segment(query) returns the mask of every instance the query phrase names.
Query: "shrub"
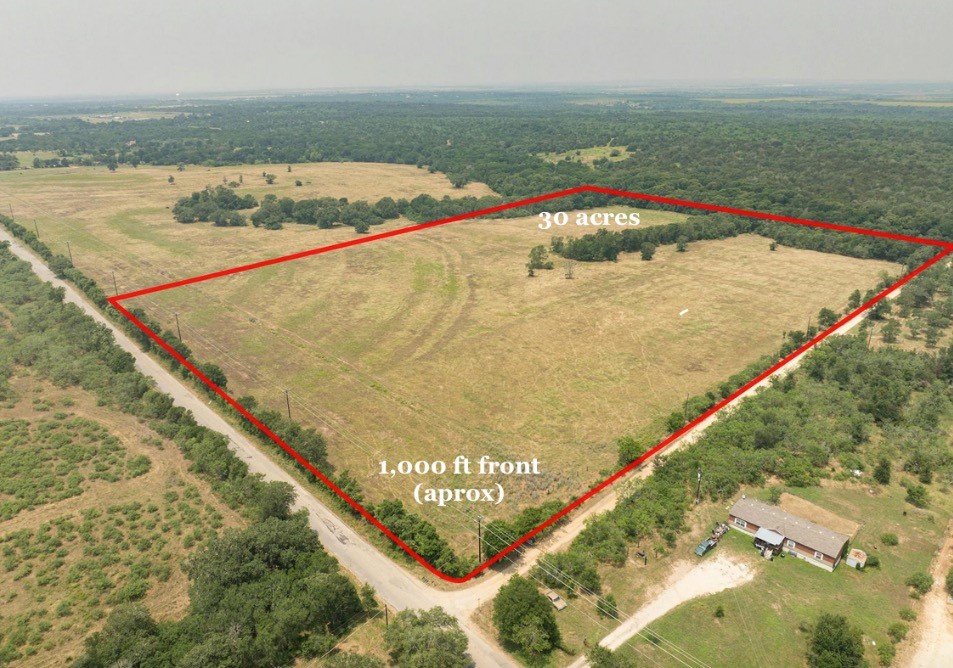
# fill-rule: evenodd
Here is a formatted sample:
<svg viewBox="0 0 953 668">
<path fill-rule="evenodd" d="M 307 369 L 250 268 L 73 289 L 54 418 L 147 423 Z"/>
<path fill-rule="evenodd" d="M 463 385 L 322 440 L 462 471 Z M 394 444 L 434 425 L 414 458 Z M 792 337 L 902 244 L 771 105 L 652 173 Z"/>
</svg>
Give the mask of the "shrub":
<svg viewBox="0 0 953 668">
<path fill-rule="evenodd" d="M 929 504 L 929 496 L 926 488 L 921 484 L 908 486 L 907 490 L 906 501 L 917 508 L 926 508 Z"/>
<path fill-rule="evenodd" d="M 616 600 L 612 594 L 607 594 L 607 595 L 599 597 L 597 603 L 597 611 L 600 617 L 618 618 L 618 608 Z"/>
<path fill-rule="evenodd" d="M 724 617 L 725 613 L 724 609 L 722 605 L 718 605 L 715 610 L 714 613 L 714 617 L 719 618 L 719 619 Z"/>
<path fill-rule="evenodd" d="M 893 533 L 884 533 L 881 537 L 881 541 L 884 545 L 891 546 L 897 546 L 899 543 L 899 539 L 897 535 Z"/>
<path fill-rule="evenodd" d="M 926 594 L 932 587 L 934 583 L 933 577 L 926 573 L 921 571 L 913 574 L 906 579 L 905 584 L 910 587 L 920 596 Z"/>
<path fill-rule="evenodd" d="M 893 644 L 882 644 L 878 646 L 878 652 L 879 662 L 881 666 L 891 666 L 897 650 Z"/>
<path fill-rule="evenodd" d="M 899 611 L 899 615 L 902 620 L 908 621 L 912 621 L 916 620 L 917 616 L 916 612 L 909 607 L 905 607 Z"/>
<path fill-rule="evenodd" d="M 888 627 L 887 634 L 894 643 L 899 643 L 906 637 L 908 630 L 908 625 L 903 622 L 895 622 Z"/>
</svg>

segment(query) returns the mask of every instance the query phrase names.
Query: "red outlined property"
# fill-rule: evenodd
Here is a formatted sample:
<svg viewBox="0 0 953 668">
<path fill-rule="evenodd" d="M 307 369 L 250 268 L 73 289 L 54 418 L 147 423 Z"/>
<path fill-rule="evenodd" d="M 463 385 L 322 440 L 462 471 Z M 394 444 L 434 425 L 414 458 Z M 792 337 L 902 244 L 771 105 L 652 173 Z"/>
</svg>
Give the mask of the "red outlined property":
<svg viewBox="0 0 953 668">
<path fill-rule="evenodd" d="M 444 580 L 453 583 L 465 583 L 509 554 L 631 471 L 640 466 L 754 386 L 809 350 L 842 326 L 933 265 L 953 252 L 953 243 L 875 230 L 871 230 L 760 212 L 586 185 L 429 222 L 417 224 L 201 275 L 137 290 L 111 297 L 108 302 L 179 362 L 330 489 L 338 495 L 365 519 L 387 536 L 430 572 Z M 592 193 L 656 203 L 683 208 L 730 214 L 756 219 L 855 234 L 935 247 L 940 250 L 935 255 L 803 345 L 717 403 L 698 417 L 666 437 L 636 460 L 604 479 L 574 501 L 462 577 L 450 577 L 429 563 L 369 512 L 241 405 L 227 392 L 218 386 L 125 307 L 123 301 L 180 287 L 364 244 L 564 197 L 582 193 Z"/>
</svg>

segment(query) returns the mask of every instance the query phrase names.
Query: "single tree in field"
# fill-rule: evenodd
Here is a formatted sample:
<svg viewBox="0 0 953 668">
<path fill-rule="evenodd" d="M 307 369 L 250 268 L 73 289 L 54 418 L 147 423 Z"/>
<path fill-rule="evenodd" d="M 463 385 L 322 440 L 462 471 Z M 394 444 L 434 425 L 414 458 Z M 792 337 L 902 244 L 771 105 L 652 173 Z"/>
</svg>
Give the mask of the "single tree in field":
<svg viewBox="0 0 953 668">
<path fill-rule="evenodd" d="M 175 177 L 171 175 L 170 174 L 168 178 L 168 182 L 170 185 L 174 185 L 175 181 Z"/>
<path fill-rule="evenodd" d="M 641 259 L 644 261 L 649 261 L 653 259 L 656 248 L 656 246 L 650 242 L 646 242 L 642 244 L 640 249 L 641 253 Z"/>
<path fill-rule="evenodd" d="M 629 436 L 617 438 L 616 443 L 618 451 L 618 462 L 620 466 L 625 466 L 634 461 L 644 454 L 646 450 L 644 444 Z"/>
<path fill-rule="evenodd" d="M 276 175 L 272 174 L 267 174 L 267 173 L 263 175 L 266 182 L 266 183 L 270 185 L 275 183 L 276 177 Z"/>
<path fill-rule="evenodd" d="M 184 163 L 179 163 L 177 167 L 177 171 L 182 172 L 184 172 L 186 168 Z"/>
<path fill-rule="evenodd" d="M 769 244 L 769 250 L 773 252 L 777 250 L 777 246 L 778 246 L 777 242 L 773 241 Z"/>
<path fill-rule="evenodd" d="M 529 579 L 516 575 L 511 578 L 508 583 L 501 588 L 494 599 L 493 621 L 503 641 L 531 654 L 544 654 L 559 646 L 561 639 L 552 605 L 549 600 L 538 591 L 534 583 Z"/>
<path fill-rule="evenodd" d="M 837 314 L 832 310 L 828 308 L 822 308 L 818 314 L 818 323 L 822 329 L 826 329 L 832 326 L 837 322 L 838 318 Z"/>
<path fill-rule="evenodd" d="M 529 260 L 528 265 L 531 270 L 542 269 L 551 270 L 554 266 L 553 262 L 548 260 L 548 251 L 544 245 L 537 245 L 530 250 L 529 255 Z"/>
<path fill-rule="evenodd" d="M 688 245 L 688 238 L 683 235 L 677 238 L 676 243 L 676 252 L 683 252 L 687 251 Z"/>
<path fill-rule="evenodd" d="M 290 173 L 292 172 L 292 166 L 289 164 L 287 167 L 287 172 Z"/>
<path fill-rule="evenodd" d="M 812 668 L 863 668 L 869 665 L 864 658 L 864 646 L 860 630 L 852 627 L 845 616 L 825 614 L 820 616 L 813 630 L 808 651 L 808 665 Z"/>
<path fill-rule="evenodd" d="M 859 307 L 861 302 L 861 294 L 859 290 L 855 290 L 849 297 L 848 302 L 848 309 L 855 309 Z"/>
</svg>

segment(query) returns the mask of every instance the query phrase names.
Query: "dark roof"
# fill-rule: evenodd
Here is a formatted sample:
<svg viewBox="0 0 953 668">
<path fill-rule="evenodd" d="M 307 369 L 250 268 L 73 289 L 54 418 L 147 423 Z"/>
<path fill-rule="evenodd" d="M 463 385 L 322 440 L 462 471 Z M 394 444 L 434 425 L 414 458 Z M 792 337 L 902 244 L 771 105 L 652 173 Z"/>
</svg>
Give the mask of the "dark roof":
<svg viewBox="0 0 953 668">
<path fill-rule="evenodd" d="M 778 508 L 754 499 L 742 497 L 731 507 L 730 514 L 761 527 L 766 527 L 804 546 L 833 557 L 839 556 L 850 537 L 832 530 L 806 519 L 791 514 Z"/>
</svg>

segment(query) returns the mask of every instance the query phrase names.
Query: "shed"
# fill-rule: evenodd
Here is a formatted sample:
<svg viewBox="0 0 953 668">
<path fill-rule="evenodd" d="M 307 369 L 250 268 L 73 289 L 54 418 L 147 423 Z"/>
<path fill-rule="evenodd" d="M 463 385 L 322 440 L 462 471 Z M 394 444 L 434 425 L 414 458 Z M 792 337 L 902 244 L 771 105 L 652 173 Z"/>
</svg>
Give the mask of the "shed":
<svg viewBox="0 0 953 668">
<path fill-rule="evenodd" d="M 850 550 L 846 560 L 847 566 L 854 568 L 862 568 L 865 566 L 867 559 L 866 553 L 859 549 L 855 548 Z"/>
</svg>

